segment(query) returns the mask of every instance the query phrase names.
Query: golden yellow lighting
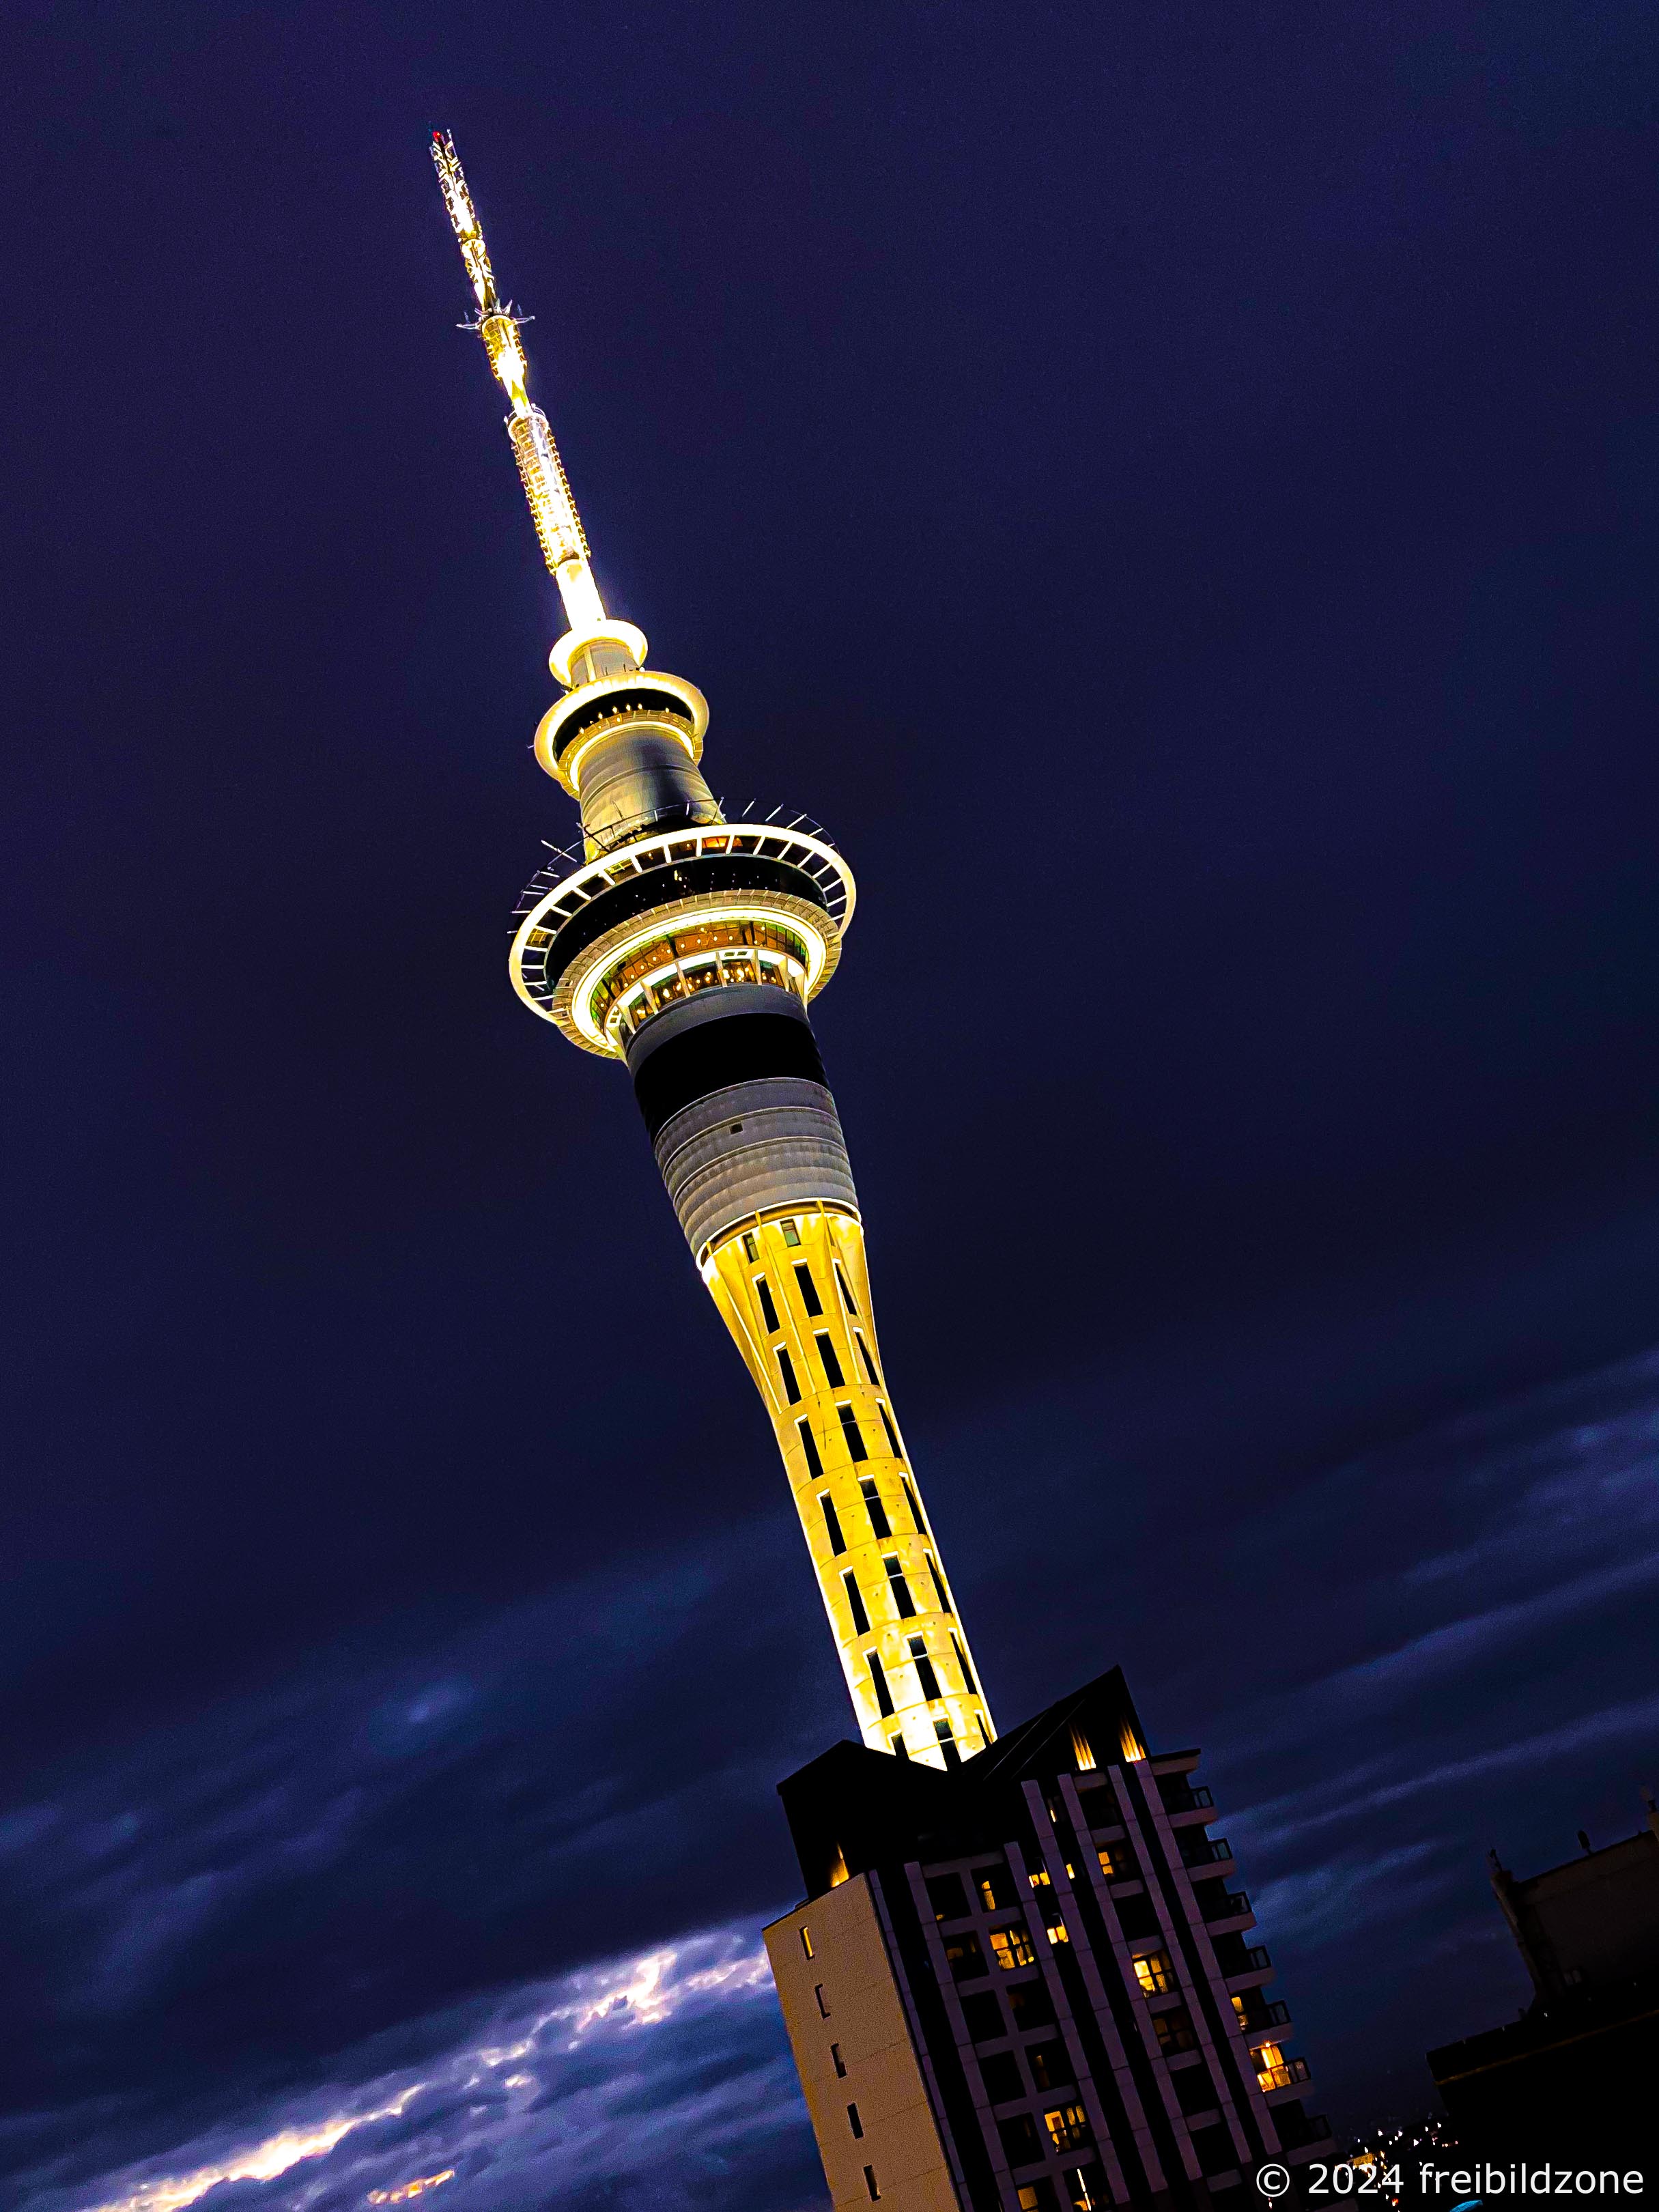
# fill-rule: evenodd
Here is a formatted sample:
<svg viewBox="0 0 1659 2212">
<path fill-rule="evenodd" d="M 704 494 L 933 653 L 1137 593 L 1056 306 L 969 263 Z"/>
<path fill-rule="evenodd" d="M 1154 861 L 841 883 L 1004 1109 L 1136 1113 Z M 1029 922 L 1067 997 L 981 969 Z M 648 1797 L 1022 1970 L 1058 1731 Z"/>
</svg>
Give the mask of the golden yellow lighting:
<svg viewBox="0 0 1659 2212">
<path fill-rule="evenodd" d="M 1144 1760 L 1147 1755 L 1144 1746 L 1139 1741 L 1130 1723 L 1126 1721 L 1121 1726 L 1120 1742 L 1121 1755 L 1127 1763 L 1135 1763 Z"/>
<path fill-rule="evenodd" d="M 416 2179 L 391 2191 L 374 2191 L 368 2193 L 367 2201 L 374 2204 L 398 2203 L 410 2200 L 446 2183 L 455 2177 L 455 2169 L 446 2169 L 432 2175 Z"/>
<path fill-rule="evenodd" d="M 1074 1725 L 1071 1728 L 1071 1743 L 1075 1763 L 1080 1771 L 1095 1771 L 1097 1763 L 1092 1748 L 1087 1737 L 1080 1729 Z"/>
<path fill-rule="evenodd" d="M 837 1844 L 830 1870 L 829 1881 L 831 1887 L 845 1883 L 850 1877 L 843 1850 Z"/>
<path fill-rule="evenodd" d="M 141 2185 L 128 2197 L 96 2209 L 96 2212 L 180 2212 L 222 2183 L 241 2179 L 268 2180 L 278 2178 L 298 2162 L 331 2152 L 350 2132 L 383 2118 L 399 2117 L 416 2088 L 410 2088 L 392 2104 L 373 2112 L 329 2120 L 313 2129 L 284 2130 L 260 2144 L 229 2154 L 226 2160 L 184 2176 L 165 2178 Z"/>
</svg>

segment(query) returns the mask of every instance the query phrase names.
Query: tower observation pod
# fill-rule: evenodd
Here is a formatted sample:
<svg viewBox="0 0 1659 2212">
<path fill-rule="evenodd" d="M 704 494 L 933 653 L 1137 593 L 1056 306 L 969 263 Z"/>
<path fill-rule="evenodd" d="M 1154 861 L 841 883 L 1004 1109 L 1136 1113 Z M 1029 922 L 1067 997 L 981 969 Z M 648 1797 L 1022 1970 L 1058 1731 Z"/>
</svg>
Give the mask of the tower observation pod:
<svg viewBox="0 0 1659 2212">
<path fill-rule="evenodd" d="M 580 808 L 583 861 L 541 869 L 520 902 L 509 958 L 513 986 L 526 1006 L 586 1052 L 624 1064 L 693 1259 L 757 1384 L 770 1417 L 865 1743 L 939 1768 L 956 1765 L 988 1747 L 995 1735 L 888 1386 L 873 1319 L 863 1222 L 841 1123 L 811 1029 L 809 1006 L 834 975 L 856 896 L 851 869 L 817 828 L 725 817 L 700 769 L 708 708 L 693 684 L 649 666 L 642 632 L 608 615 L 592 572 L 586 538 L 547 418 L 530 398 L 520 319 L 501 296 L 453 139 L 434 132 L 431 152 L 476 301 L 475 329 L 512 409 L 505 423 L 546 564 L 558 586 L 566 626 L 549 657 L 562 693 L 536 730 L 536 759 Z"/>
</svg>

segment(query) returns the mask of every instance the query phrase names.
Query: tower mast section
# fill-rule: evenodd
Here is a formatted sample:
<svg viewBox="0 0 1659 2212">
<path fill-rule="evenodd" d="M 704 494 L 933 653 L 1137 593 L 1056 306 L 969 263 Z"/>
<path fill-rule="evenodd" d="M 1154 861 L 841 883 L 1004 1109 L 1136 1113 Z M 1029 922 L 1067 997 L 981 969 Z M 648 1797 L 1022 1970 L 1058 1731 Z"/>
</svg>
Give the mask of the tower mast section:
<svg viewBox="0 0 1659 2212">
<path fill-rule="evenodd" d="M 477 305 L 477 320 L 464 326 L 477 331 L 483 343 L 492 371 L 510 400 L 512 410 L 506 425 L 546 564 L 556 581 L 570 632 L 581 637 L 610 626 L 590 566 L 587 544 L 547 417 L 527 395 L 528 366 L 520 333 L 524 319 L 498 292 L 483 231 L 451 135 L 434 131 L 430 151 Z"/>
</svg>

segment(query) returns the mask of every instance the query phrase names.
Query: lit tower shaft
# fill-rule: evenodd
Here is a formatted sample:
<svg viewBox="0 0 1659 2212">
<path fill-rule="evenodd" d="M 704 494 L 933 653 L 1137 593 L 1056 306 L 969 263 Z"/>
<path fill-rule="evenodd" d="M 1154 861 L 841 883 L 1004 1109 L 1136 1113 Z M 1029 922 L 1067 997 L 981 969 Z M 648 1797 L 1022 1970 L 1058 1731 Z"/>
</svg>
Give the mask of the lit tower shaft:
<svg viewBox="0 0 1659 2212">
<path fill-rule="evenodd" d="M 562 463 L 544 415 L 529 398 L 520 319 L 498 294 L 482 232 L 451 138 L 434 133 L 432 155 L 477 305 L 477 330 L 513 409 L 506 423 L 546 562 L 558 585 L 568 627 L 549 657 L 564 694 L 543 718 L 534 741 L 538 763 L 580 806 L 585 863 L 538 872 L 520 903 L 509 964 L 519 996 L 582 1049 L 627 1065 L 665 1182 L 698 1267 L 760 1391 L 773 1424 L 862 1734 L 869 1746 L 945 1766 L 981 1750 L 995 1735 L 892 1406 L 874 1328 L 860 1211 L 841 1126 L 810 1024 L 808 1005 L 834 974 L 856 895 L 851 871 L 828 839 L 799 826 L 725 819 L 699 769 L 708 705 L 685 679 L 647 668 L 644 635 L 606 615 Z"/>
</svg>

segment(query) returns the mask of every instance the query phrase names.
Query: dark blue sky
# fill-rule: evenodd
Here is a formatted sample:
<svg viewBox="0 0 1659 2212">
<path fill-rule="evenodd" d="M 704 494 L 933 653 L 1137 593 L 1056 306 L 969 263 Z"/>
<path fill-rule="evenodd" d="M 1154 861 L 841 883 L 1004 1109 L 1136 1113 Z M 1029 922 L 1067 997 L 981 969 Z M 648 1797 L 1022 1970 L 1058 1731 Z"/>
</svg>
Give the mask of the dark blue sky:
<svg viewBox="0 0 1659 2212">
<path fill-rule="evenodd" d="M 820 817 L 860 873 L 860 916 L 818 1021 L 866 1204 L 887 1363 L 1002 1722 L 1121 1661 L 1158 1743 L 1198 1743 L 1337 2125 L 1426 2103 L 1423 2049 L 1512 2012 L 1525 1988 L 1483 1881 L 1489 1843 L 1522 1870 L 1632 1828 L 1659 1767 L 1659 1291 L 1653 609 L 1659 573 L 1659 33 L 1636 4 L 1006 9 L 955 5 L 182 8 L 58 0 L 13 14 L 3 555 L 12 730 L 4 758 L 6 1606 L 0 1618 L 0 2203 L 23 2212 L 217 2208 L 329 2211 L 447 2166 L 453 2212 L 808 2212 L 823 2191 L 755 1938 L 798 1883 L 772 1787 L 851 1723 L 762 1410 L 687 1260 L 624 1084 L 529 1018 L 505 981 L 507 913 L 569 806 L 529 757 L 556 623 L 424 146 L 434 121 L 454 129 L 615 608 L 709 695 L 714 788 Z"/>
</svg>

